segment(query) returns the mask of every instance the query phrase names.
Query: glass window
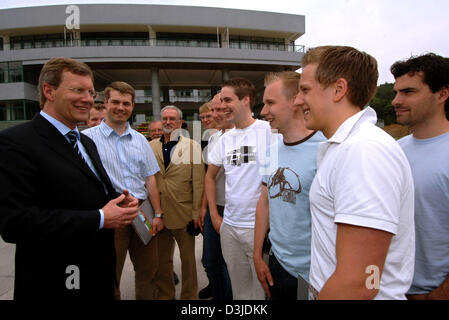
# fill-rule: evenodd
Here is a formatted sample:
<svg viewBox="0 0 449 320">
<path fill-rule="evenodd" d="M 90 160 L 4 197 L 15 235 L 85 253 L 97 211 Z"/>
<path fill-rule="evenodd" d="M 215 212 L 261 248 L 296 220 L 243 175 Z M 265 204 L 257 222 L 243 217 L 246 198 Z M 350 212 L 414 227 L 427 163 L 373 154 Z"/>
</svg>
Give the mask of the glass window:
<svg viewBox="0 0 449 320">
<path fill-rule="evenodd" d="M 15 50 L 22 49 L 22 45 L 21 42 L 14 42 L 16 43 L 12 43 L 11 48 L 11 49 Z"/>
<path fill-rule="evenodd" d="M 22 63 L 20 62 L 9 62 L 9 82 L 22 82 L 23 80 L 23 76 Z"/>
<path fill-rule="evenodd" d="M 197 91 L 199 92 L 198 93 L 199 97 L 211 97 L 211 90 L 209 89 L 201 89 Z"/>
<path fill-rule="evenodd" d="M 7 119 L 7 106 L 6 102 L 0 102 L 0 121 L 6 121 Z"/>
<path fill-rule="evenodd" d="M 11 120 L 25 120 L 25 113 L 24 102 L 22 101 L 17 101 L 19 102 L 14 102 L 11 106 Z"/>
<path fill-rule="evenodd" d="M 2 63 L 0 63 L 0 83 L 4 83 L 7 82 L 8 76 L 8 66 L 6 62 Z"/>
<path fill-rule="evenodd" d="M 26 49 L 30 49 L 34 47 L 34 40 L 33 36 L 23 36 L 22 39 L 23 48 Z"/>
<path fill-rule="evenodd" d="M 31 120 L 35 115 L 35 114 L 39 112 L 40 110 L 39 102 L 35 101 L 26 100 L 25 102 L 26 104 L 26 120 Z"/>
<path fill-rule="evenodd" d="M 24 82 L 26 82 L 35 85 L 38 83 L 39 75 L 39 71 L 35 70 L 29 66 L 25 66 L 23 67 L 24 77 Z"/>
<path fill-rule="evenodd" d="M 175 94 L 177 98 L 178 97 L 192 97 L 193 95 L 193 90 L 176 90 Z"/>
</svg>

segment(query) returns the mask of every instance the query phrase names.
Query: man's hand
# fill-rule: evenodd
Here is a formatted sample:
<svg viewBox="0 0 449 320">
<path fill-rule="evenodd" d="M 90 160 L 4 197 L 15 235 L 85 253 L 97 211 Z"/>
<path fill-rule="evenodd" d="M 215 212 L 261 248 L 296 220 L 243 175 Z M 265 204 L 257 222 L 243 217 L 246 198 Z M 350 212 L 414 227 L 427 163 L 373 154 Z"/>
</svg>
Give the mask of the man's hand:
<svg viewBox="0 0 449 320">
<path fill-rule="evenodd" d="M 154 217 L 152 221 L 152 236 L 154 236 L 164 228 L 164 223 L 162 218 L 160 218 Z"/>
<path fill-rule="evenodd" d="M 197 219 L 193 219 L 194 226 L 195 228 L 199 228 L 199 218 Z"/>
<path fill-rule="evenodd" d="M 274 285 L 273 281 L 272 276 L 268 267 L 264 260 L 260 257 L 254 257 L 253 259 L 258 279 L 260 282 L 264 290 L 268 297 L 269 298 L 271 298 L 271 294 L 268 285 L 272 286 Z"/>
<path fill-rule="evenodd" d="M 113 229 L 122 228 L 130 224 L 138 214 L 138 200 L 130 195 L 121 194 L 120 196 L 110 201 L 102 208 L 104 215 L 104 223 L 103 228 L 108 229 Z M 122 204 L 125 200 L 125 205 Z"/>
<path fill-rule="evenodd" d="M 207 207 L 201 207 L 198 219 L 198 225 L 202 233 L 203 231 L 204 233 L 204 229 L 205 217 L 207 213 Z"/>
<path fill-rule="evenodd" d="M 125 197 L 123 201 L 119 203 L 119 206 L 124 208 L 129 207 L 134 207 L 135 205 L 139 206 L 138 205 L 139 200 L 130 195 L 127 189 L 124 189 L 123 191 L 123 195 L 125 195 Z"/>
<path fill-rule="evenodd" d="M 213 216 L 211 213 L 211 216 L 212 224 L 216 232 L 219 234 L 219 232 L 221 227 L 222 221 L 223 223 L 223 219 L 217 212 L 217 214 Z"/>
</svg>

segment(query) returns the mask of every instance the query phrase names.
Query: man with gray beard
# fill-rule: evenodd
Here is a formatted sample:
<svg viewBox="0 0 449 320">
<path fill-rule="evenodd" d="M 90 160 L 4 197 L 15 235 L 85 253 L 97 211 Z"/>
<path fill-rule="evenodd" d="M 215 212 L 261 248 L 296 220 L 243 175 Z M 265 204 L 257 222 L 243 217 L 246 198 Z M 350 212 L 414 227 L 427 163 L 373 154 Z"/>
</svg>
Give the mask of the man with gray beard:
<svg viewBox="0 0 449 320">
<path fill-rule="evenodd" d="M 155 281 L 159 291 L 157 298 L 161 300 L 175 300 L 175 286 L 173 276 L 173 258 L 175 242 L 177 242 L 180 251 L 181 259 L 182 279 L 181 300 L 188 300 L 197 299 L 197 276 L 195 256 L 195 237 L 187 231 L 187 225 L 192 222 L 198 228 L 198 220 L 203 192 L 204 176 L 204 165 L 201 155 L 201 146 L 196 142 L 181 135 L 180 131 L 182 124 L 182 111 L 174 106 L 166 106 L 161 111 L 162 118 L 163 136 L 150 142 L 152 148 L 158 162 L 161 171 L 156 174 L 156 179 L 161 195 L 161 205 L 164 216 L 165 229 L 158 234 L 159 267 Z"/>
</svg>

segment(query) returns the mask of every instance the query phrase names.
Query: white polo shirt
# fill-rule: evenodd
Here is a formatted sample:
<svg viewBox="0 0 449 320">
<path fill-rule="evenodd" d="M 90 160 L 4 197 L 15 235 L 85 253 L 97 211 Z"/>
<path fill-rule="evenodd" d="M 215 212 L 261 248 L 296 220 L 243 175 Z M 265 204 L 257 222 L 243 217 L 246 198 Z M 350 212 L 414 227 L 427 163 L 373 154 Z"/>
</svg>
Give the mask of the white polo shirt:
<svg viewBox="0 0 449 320">
<path fill-rule="evenodd" d="M 415 240 L 414 225 L 414 193 L 413 180 L 410 167 L 406 157 L 399 145 L 392 137 L 375 125 L 377 118 L 375 111 L 370 106 L 346 120 L 329 140 L 319 144 L 317 158 L 317 172 L 311 187 L 310 196 L 312 223 L 311 262 L 310 281 L 313 287 L 319 291 L 334 272 L 336 265 L 336 245 L 337 223 L 342 223 L 381 230 L 394 234 L 387 255 L 380 283 L 380 290 L 375 299 L 404 299 L 412 281 L 414 268 Z M 373 272 L 367 271 L 367 280 Z"/>
</svg>

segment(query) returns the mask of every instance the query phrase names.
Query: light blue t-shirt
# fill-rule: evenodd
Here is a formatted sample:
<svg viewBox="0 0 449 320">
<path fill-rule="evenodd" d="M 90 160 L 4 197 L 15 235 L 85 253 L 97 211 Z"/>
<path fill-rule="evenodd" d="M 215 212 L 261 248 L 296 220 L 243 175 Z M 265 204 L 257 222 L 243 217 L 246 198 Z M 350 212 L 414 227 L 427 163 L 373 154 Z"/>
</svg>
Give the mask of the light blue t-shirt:
<svg viewBox="0 0 449 320">
<path fill-rule="evenodd" d="M 269 238 L 272 245 L 272 252 L 283 268 L 294 277 L 298 277 L 299 273 L 307 282 L 309 278 L 311 242 L 311 219 L 309 199 L 309 190 L 316 172 L 316 158 L 318 144 L 326 140 L 323 134 L 319 131 L 296 143 L 286 145 L 282 140 L 278 142 L 278 157 L 270 156 L 270 162 L 277 161 L 276 169 L 269 175 L 263 177 L 263 183 L 267 185 L 269 204 L 270 227 Z M 274 152 L 272 147 L 269 152 Z"/>
<path fill-rule="evenodd" d="M 416 239 L 415 269 L 413 281 L 408 294 L 424 294 L 432 291 L 440 285 L 449 275 L 449 132 L 439 136 L 427 139 L 416 139 L 411 135 L 404 137 L 398 141 L 409 161 L 412 171 L 415 188 L 415 217 Z"/>
</svg>

